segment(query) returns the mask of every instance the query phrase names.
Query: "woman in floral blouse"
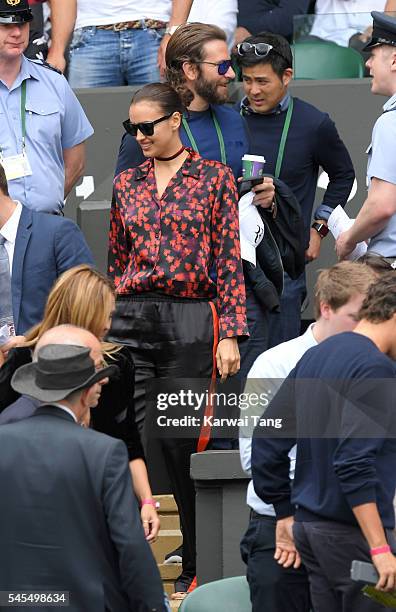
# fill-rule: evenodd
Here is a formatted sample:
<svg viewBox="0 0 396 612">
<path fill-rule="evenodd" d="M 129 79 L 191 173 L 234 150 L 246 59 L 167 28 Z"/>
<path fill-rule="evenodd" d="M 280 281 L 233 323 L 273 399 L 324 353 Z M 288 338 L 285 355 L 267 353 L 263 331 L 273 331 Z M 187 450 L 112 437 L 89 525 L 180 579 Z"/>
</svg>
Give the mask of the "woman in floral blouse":
<svg viewBox="0 0 396 612">
<path fill-rule="evenodd" d="M 135 136 L 148 160 L 137 168 L 126 170 L 116 177 L 110 223 L 109 272 L 116 284 L 117 302 L 110 339 L 130 346 L 134 355 L 136 376 L 135 406 L 137 423 L 142 424 L 146 410 L 145 390 L 150 380 L 157 397 L 165 401 L 168 393 L 179 393 L 182 387 L 186 390 L 207 389 L 211 379 L 216 378 L 216 366 L 222 380 L 237 373 L 240 366 L 237 338 L 248 335 L 245 304 L 245 293 L 240 251 L 236 186 L 232 171 L 220 162 L 207 160 L 182 145 L 179 134 L 184 108 L 191 100 L 181 100 L 179 94 L 167 84 L 150 84 L 135 93 L 124 128 Z M 203 417 L 212 411 L 211 401 L 199 407 L 185 401 L 175 402 L 165 410 L 157 401 L 154 410 L 147 401 L 146 434 L 150 423 L 161 442 L 180 516 L 183 534 L 183 572 L 176 584 L 176 591 L 187 591 L 195 575 L 195 490 L 189 475 L 190 454 L 206 448 L 210 432 Z M 194 416 L 187 429 L 157 417 L 178 417 Z"/>
</svg>

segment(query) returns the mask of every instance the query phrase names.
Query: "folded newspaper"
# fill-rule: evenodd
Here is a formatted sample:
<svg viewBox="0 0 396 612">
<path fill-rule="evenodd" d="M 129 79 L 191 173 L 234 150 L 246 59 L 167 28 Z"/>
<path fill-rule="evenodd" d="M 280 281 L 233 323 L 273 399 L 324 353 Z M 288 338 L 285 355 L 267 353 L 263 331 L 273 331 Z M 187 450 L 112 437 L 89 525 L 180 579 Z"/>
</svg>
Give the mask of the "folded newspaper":
<svg viewBox="0 0 396 612">
<path fill-rule="evenodd" d="M 354 219 L 349 218 L 347 214 L 339 204 L 333 211 L 330 216 L 328 220 L 328 227 L 330 231 L 336 240 L 340 234 L 348 230 L 354 223 Z M 352 252 L 347 259 L 354 261 L 366 253 L 367 249 L 367 244 L 364 242 L 362 242 L 357 244 L 356 248 Z"/>
</svg>

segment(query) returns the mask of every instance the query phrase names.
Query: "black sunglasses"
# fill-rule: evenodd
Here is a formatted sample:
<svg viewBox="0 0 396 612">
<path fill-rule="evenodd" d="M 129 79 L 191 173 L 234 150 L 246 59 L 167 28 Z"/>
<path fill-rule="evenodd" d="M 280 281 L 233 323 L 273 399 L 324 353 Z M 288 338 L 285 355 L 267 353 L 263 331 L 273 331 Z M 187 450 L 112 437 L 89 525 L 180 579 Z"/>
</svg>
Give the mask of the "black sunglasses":
<svg viewBox="0 0 396 612">
<path fill-rule="evenodd" d="M 242 42 L 237 45 L 237 51 L 240 56 L 243 56 L 254 52 L 256 56 L 261 57 L 267 57 L 271 50 L 281 56 L 285 61 L 289 61 L 284 55 L 277 50 L 271 45 L 267 43 L 256 43 Z"/>
<path fill-rule="evenodd" d="M 232 60 L 223 60 L 219 62 L 201 61 L 194 62 L 197 64 L 207 64 L 212 65 L 217 67 L 218 73 L 219 75 L 224 76 L 232 66 Z"/>
<path fill-rule="evenodd" d="M 153 121 L 142 122 L 138 123 L 133 123 L 128 119 L 123 122 L 123 126 L 126 132 L 135 137 L 137 136 L 138 129 L 144 136 L 153 136 L 154 132 L 155 125 L 171 117 L 174 114 L 172 113 Z"/>
</svg>

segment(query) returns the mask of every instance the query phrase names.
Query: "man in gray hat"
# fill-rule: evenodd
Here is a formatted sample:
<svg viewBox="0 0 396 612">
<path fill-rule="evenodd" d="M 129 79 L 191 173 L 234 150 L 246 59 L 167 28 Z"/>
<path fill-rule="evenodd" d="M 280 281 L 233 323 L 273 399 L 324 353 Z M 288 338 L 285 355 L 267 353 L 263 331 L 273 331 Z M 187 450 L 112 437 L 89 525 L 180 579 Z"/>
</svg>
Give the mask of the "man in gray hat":
<svg viewBox="0 0 396 612">
<path fill-rule="evenodd" d="M 371 90 L 374 94 L 384 95 L 390 98 L 383 107 L 383 113 L 378 119 L 374 127 L 371 144 L 368 149 L 369 156 L 367 174 L 369 185 L 368 196 L 351 228 L 340 235 L 336 244 L 337 253 L 340 259 L 346 258 L 354 249 L 358 242 L 369 241 L 368 249 L 396 262 L 396 67 L 396 18 L 373 10 L 373 31 L 371 39 L 364 49 L 370 51 L 371 55 L 366 64 L 372 77 Z"/>
<path fill-rule="evenodd" d="M 50 344 L 63 345 L 76 345 L 90 349 L 90 356 L 95 363 L 95 367 L 100 367 L 103 363 L 103 356 L 101 343 L 92 333 L 85 329 L 69 324 L 62 324 L 47 330 L 38 341 L 34 349 L 32 362 L 37 361 L 38 352 L 44 347 Z M 18 421 L 32 416 L 41 403 L 38 399 L 23 395 L 6 407 L 0 414 L 0 425 L 3 425 Z M 89 410 L 97 405 L 97 397 L 92 397 L 86 412 L 78 422 L 84 424 L 89 423 L 90 415 Z M 101 386 L 104 381 L 100 381 Z"/>
<path fill-rule="evenodd" d="M 39 603 L 66 602 L 69 612 L 83 612 L 101 610 L 109 612 L 163 612 L 165 607 L 161 581 L 153 556 L 145 539 L 132 489 L 125 445 L 120 441 L 77 425 L 84 417 L 90 406 L 94 406 L 98 400 L 103 382 L 116 371 L 116 366 L 102 367 L 91 358 L 89 348 L 73 345 L 48 344 L 37 351 L 37 361 L 19 368 L 13 376 L 12 385 L 16 391 L 39 400 L 42 404 L 31 417 L 0 428 L 0 487 L 2 494 L 0 515 L 0 591 L 28 591 L 35 596 L 40 595 Z"/>
</svg>

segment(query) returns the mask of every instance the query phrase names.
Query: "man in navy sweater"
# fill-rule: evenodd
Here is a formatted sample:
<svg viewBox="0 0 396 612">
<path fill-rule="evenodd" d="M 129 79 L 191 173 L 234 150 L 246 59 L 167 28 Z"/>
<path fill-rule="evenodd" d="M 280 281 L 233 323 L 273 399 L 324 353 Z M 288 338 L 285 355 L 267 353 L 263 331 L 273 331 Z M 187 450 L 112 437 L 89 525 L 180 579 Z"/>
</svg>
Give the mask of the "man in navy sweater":
<svg viewBox="0 0 396 612">
<path fill-rule="evenodd" d="M 292 98 L 288 90 L 293 75 L 291 47 L 282 36 L 268 33 L 263 33 L 249 38 L 237 47 L 236 59 L 242 71 L 244 89 L 246 96 L 240 104 L 240 112 L 246 119 L 251 137 L 250 153 L 264 156 L 266 160 L 265 171 L 284 181 L 293 192 L 300 204 L 304 221 L 306 242 L 306 260 L 311 261 L 319 257 L 321 240 L 327 233 L 327 220 L 336 205 L 345 205 L 351 190 L 355 175 L 351 159 L 347 150 L 340 138 L 333 122 L 326 113 L 297 98 Z M 306 293 L 305 273 L 294 282 L 286 275 L 280 313 L 270 314 L 270 347 L 298 336 L 300 332 L 300 309 Z M 311 228 L 311 218 L 315 197 L 319 168 L 323 168 L 329 176 L 329 183 L 321 204 L 314 212 L 315 221 Z M 280 146 L 282 135 L 286 137 L 283 158 Z M 291 123 L 287 132 L 287 122 L 289 118 Z"/>
<path fill-rule="evenodd" d="M 298 566 L 301 558 L 309 574 L 312 601 L 315 612 L 378 612 L 384 608 L 362 595 L 361 586 L 350 579 L 351 564 L 354 559 L 374 563 L 379 575 L 377 589 L 390 591 L 396 587 L 396 542 L 392 531 L 395 526 L 393 502 L 396 485 L 396 420 L 394 406 L 396 341 L 396 275 L 389 271 L 370 289 L 359 313 L 359 322 L 354 331 L 338 334 L 307 351 L 289 375 L 266 411 L 265 418 L 282 418 L 283 430 L 280 436 L 270 436 L 259 426 L 255 428 L 252 452 L 252 472 L 255 491 L 266 503 L 273 503 L 277 519 L 275 558 L 284 566 Z M 297 441 L 297 453 L 295 477 L 292 492 L 289 477 L 290 460 L 287 453 Z"/>
</svg>

